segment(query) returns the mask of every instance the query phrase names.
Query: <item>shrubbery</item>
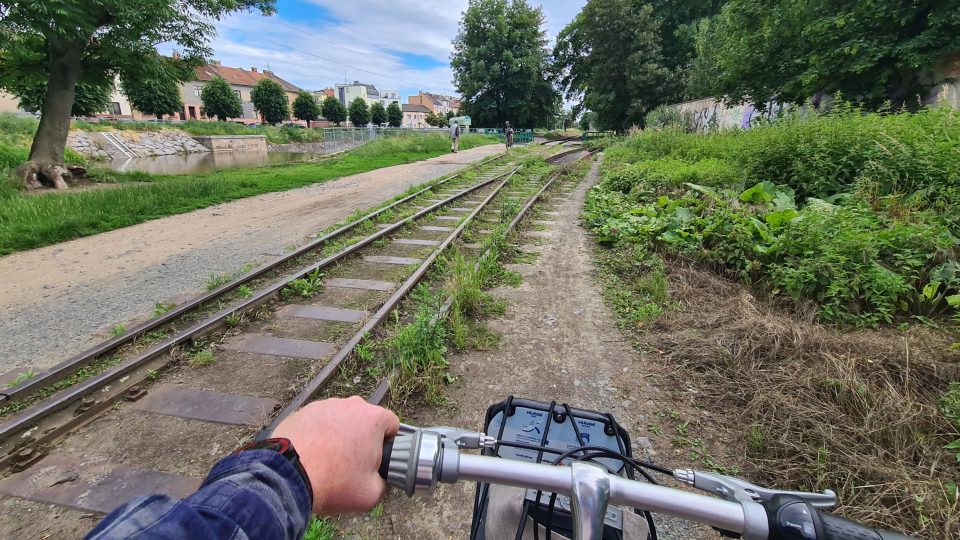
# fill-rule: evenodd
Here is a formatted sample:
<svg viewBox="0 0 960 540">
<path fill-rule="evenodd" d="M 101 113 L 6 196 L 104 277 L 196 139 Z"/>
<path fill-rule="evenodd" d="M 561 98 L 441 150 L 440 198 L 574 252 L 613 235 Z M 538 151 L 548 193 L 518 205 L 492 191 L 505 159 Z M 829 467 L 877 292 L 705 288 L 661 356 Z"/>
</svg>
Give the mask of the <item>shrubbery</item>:
<svg viewBox="0 0 960 540">
<path fill-rule="evenodd" d="M 608 150 L 602 183 L 589 196 L 587 218 L 603 243 L 642 242 L 713 265 L 778 295 L 817 303 L 823 321 L 872 325 L 892 322 L 904 316 L 930 317 L 951 310 L 960 293 L 960 267 L 957 263 L 960 240 L 960 117 L 956 111 L 932 110 L 914 114 L 881 115 L 842 110 L 828 116 L 806 119 L 796 118 L 744 132 L 692 135 L 673 130 L 646 132 Z"/>
</svg>

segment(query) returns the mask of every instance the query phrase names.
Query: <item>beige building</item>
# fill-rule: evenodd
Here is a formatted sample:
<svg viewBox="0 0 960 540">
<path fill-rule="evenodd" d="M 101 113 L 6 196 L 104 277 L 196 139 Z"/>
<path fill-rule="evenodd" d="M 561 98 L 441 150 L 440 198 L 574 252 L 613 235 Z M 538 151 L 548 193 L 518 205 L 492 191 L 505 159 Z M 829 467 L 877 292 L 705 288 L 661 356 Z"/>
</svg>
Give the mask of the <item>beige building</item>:
<svg viewBox="0 0 960 540">
<path fill-rule="evenodd" d="M 243 113 L 242 117 L 234 119 L 248 124 L 263 121 L 255 110 L 250 95 L 253 88 L 259 81 L 268 78 L 280 84 L 286 92 L 289 106 L 295 100 L 300 88 L 277 76 L 274 72 L 253 67 L 248 70 L 222 66 L 218 60 L 210 63 L 197 69 L 197 76 L 195 80 L 184 83 L 181 88 L 181 93 L 184 104 L 183 110 L 178 115 L 180 120 L 214 120 L 205 116 L 202 110 L 201 94 L 204 86 L 210 81 L 217 77 L 222 77 L 228 82 L 236 95 L 240 98 L 243 108 Z"/>
<path fill-rule="evenodd" d="M 417 104 L 402 104 L 403 118 L 402 128 L 418 129 L 431 127 L 426 122 L 426 116 L 432 112 L 428 107 Z"/>
<path fill-rule="evenodd" d="M 16 97 L 1 91 L 0 92 L 0 113 L 16 113 L 25 112 L 19 105 L 19 101 Z"/>
<path fill-rule="evenodd" d="M 426 107 L 431 111 L 441 115 L 445 115 L 450 112 L 457 114 L 460 108 L 460 100 L 454 97 L 424 92 L 420 91 L 417 96 L 408 96 L 408 104 L 422 105 Z"/>
</svg>

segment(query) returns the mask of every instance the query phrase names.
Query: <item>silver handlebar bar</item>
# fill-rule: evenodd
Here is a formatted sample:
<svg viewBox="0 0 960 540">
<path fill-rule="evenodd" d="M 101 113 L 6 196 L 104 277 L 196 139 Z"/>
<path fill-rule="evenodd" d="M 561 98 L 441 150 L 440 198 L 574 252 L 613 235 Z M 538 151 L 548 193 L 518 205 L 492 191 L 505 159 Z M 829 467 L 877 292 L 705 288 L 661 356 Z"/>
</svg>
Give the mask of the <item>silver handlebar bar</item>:
<svg viewBox="0 0 960 540">
<path fill-rule="evenodd" d="M 608 504 L 620 505 L 678 517 L 739 534 L 746 540 L 767 540 L 770 532 L 766 510 L 760 503 L 778 495 L 792 495 L 803 499 L 819 509 L 836 505 L 836 495 L 829 489 L 820 494 L 771 490 L 753 485 L 743 480 L 713 473 L 682 470 L 674 471 L 674 477 L 681 482 L 714 495 L 710 496 L 632 480 L 608 473 L 595 465 L 575 461 L 569 466 L 556 466 L 461 453 L 463 449 L 493 448 L 498 442 L 482 433 L 443 427 L 421 429 L 404 425 L 395 439 L 385 447 L 383 472 L 389 485 L 403 490 L 409 495 L 430 496 L 439 483 L 454 483 L 461 480 L 531 489 L 570 496 L 575 526 L 575 540 L 600 540 L 603 527 L 603 518 Z"/>
</svg>

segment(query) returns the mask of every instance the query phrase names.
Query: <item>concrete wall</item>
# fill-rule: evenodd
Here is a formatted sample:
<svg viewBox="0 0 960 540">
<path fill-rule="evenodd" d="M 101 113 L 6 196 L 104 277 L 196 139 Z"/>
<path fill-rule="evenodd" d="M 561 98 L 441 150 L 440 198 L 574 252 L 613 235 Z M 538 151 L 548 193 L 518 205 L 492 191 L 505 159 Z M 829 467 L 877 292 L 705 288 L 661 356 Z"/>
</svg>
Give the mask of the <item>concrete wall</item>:
<svg viewBox="0 0 960 540">
<path fill-rule="evenodd" d="M 246 135 L 242 136 L 208 136 L 194 137 L 194 139 L 207 148 L 215 152 L 267 152 L 267 146 L 266 137 L 262 135 Z"/>
</svg>

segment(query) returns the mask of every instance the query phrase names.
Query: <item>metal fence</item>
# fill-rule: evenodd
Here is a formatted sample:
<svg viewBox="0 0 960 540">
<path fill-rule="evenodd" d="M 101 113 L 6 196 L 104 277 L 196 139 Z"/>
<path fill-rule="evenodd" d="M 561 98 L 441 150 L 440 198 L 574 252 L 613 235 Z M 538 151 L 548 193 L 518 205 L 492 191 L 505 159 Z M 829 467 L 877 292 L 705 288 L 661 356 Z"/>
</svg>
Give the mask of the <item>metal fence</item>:
<svg viewBox="0 0 960 540">
<path fill-rule="evenodd" d="M 322 129 L 323 135 L 324 149 L 327 154 L 355 148 L 379 138 L 389 138 L 398 137 L 415 133 L 434 133 L 449 134 L 449 130 L 445 128 L 425 128 L 421 129 L 407 128 L 391 128 L 369 127 L 364 128 L 346 127 L 331 127 Z"/>
</svg>

